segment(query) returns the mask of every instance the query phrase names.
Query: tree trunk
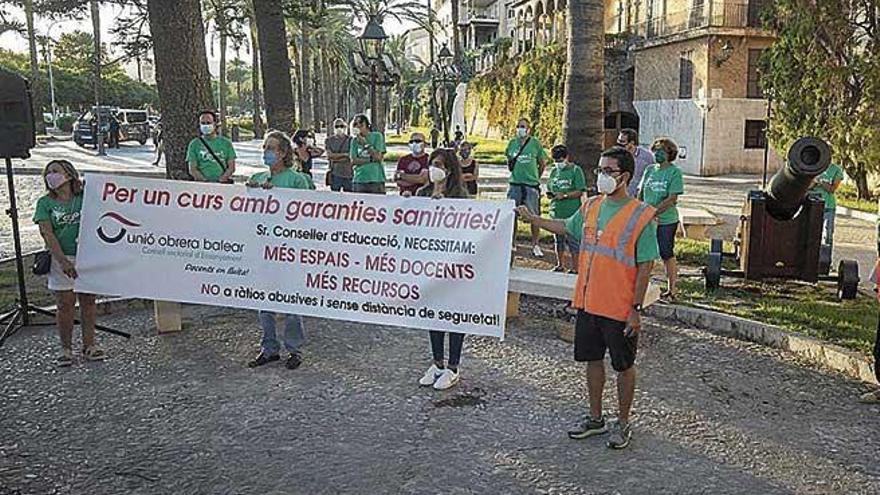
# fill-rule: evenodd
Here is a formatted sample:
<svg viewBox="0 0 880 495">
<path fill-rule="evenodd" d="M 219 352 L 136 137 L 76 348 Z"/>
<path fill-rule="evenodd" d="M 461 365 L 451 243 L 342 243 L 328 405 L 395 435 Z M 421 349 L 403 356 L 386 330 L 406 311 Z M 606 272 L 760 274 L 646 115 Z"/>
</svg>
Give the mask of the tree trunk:
<svg viewBox="0 0 880 495">
<path fill-rule="evenodd" d="M 858 198 L 864 200 L 871 200 L 871 192 L 868 183 L 868 174 L 864 163 L 858 163 L 852 172 L 849 173 L 855 183 L 857 188 Z"/>
<path fill-rule="evenodd" d="M 290 72 L 290 60 L 288 55 L 286 31 L 281 3 L 276 0 L 254 0 L 255 15 L 257 19 L 259 44 L 261 61 L 261 68 L 268 124 L 270 128 L 281 130 L 288 133 L 292 133 L 294 120 L 294 106 Z"/>
<path fill-rule="evenodd" d="M 31 90 L 37 130 L 37 132 L 43 134 L 46 130 L 43 115 L 43 107 L 45 103 L 45 92 L 41 83 L 40 72 L 38 60 L 36 33 L 34 27 L 34 17 L 33 0 L 24 0 L 23 5 L 25 11 L 27 32 L 29 47 L 30 78 Z"/>
<path fill-rule="evenodd" d="M 250 24 L 250 29 L 252 57 L 252 85 L 253 107 L 253 129 L 256 139 L 262 139 L 264 134 L 261 105 L 262 95 L 260 81 L 260 65 L 259 46 L 257 38 L 256 20 L 252 17 L 249 22 Z"/>
<path fill-rule="evenodd" d="M 301 128 L 309 128 L 314 126 L 314 110 L 312 94 L 312 88 L 313 84 L 311 76 L 311 66 L 310 27 L 306 21 L 302 20 L 300 25 L 302 36 L 300 47 L 300 69 L 299 73 L 301 84 L 302 92 L 300 96 L 301 114 L 302 118 L 300 124 Z"/>
<path fill-rule="evenodd" d="M 166 176 L 172 179 L 191 180 L 186 161 L 186 148 L 190 140 L 196 137 L 196 120 L 198 112 L 211 107 L 212 100 L 209 70 L 205 48 L 205 32 L 202 23 L 201 4 L 199 0 L 148 0 L 147 4 L 150 27 L 154 42 L 154 51 L 156 82 L 162 109 L 166 159 Z"/>
<path fill-rule="evenodd" d="M 99 5 L 97 0 L 91 0 L 91 17 L 93 26 L 94 48 L 94 66 L 93 68 L 95 105 L 101 106 L 103 97 L 102 92 L 102 61 L 100 17 Z M 96 113 L 96 124 L 97 129 L 96 136 L 96 147 L 99 155 L 104 155 L 104 138 L 105 136 L 101 130 L 103 126 L 100 109 Z"/>
<path fill-rule="evenodd" d="M 563 139 L 575 161 L 583 166 L 589 186 L 595 183 L 595 169 L 603 150 L 604 116 L 604 6 L 601 0 L 571 1 L 567 18 L 568 37 L 567 58 L 569 62 L 567 69 L 563 105 Z"/>
<path fill-rule="evenodd" d="M 226 125 L 227 105 L 227 95 L 228 89 L 226 69 L 227 61 L 226 56 L 227 52 L 228 38 L 225 32 L 225 25 L 220 34 L 220 51 L 218 93 L 219 93 L 218 102 L 218 110 L 220 122 L 220 133 L 225 136 L 228 136 Z"/>
</svg>

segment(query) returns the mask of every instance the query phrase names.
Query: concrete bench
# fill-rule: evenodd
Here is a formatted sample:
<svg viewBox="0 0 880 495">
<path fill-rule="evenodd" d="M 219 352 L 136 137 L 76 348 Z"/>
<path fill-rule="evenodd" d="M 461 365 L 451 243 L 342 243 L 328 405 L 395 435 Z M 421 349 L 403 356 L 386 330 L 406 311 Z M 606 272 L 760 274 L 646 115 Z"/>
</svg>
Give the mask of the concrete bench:
<svg viewBox="0 0 880 495">
<path fill-rule="evenodd" d="M 692 208 L 678 207 L 682 227 L 679 232 L 686 238 L 698 240 L 704 240 L 708 239 L 708 228 L 719 223 L 717 217 L 708 211 L 700 208 Z"/>
<path fill-rule="evenodd" d="M 533 296 L 567 301 L 571 300 L 578 275 L 557 272 L 515 267 L 510 269 L 507 303 L 507 318 L 519 316 L 520 295 L 525 294 Z M 645 299 L 645 307 L 649 306 L 659 300 L 661 288 L 650 282 Z"/>
</svg>

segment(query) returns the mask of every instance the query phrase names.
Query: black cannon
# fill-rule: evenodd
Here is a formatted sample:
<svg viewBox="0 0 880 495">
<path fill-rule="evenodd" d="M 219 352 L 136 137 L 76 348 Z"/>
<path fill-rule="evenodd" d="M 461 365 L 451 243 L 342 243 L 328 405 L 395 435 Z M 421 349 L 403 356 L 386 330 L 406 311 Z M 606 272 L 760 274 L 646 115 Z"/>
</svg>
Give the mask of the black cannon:
<svg viewBox="0 0 880 495">
<path fill-rule="evenodd" d="M 831 161 L 831 152 L 828 144 L 819 139 L 807 137 L 800 139 L 790 148 L 785 166 L 775 174 L 764 191 L 751 190 L 744 204 L 734 245 L 736 251 L 731 254 L 724 253 L 721 239 L 713 239 L 705 272 L 707 291 L 719 288 L 721 275 L 742 276 L 750 280 L 769 278 L 797 279 L 813 283 L 823 279 L 837 281 L 839 298 L 850 299 L 855 298 L 859 281 L 858 263 L 852 260 L 841 260 L 836 276 L 830 276 L 831 250 L 821 244 L 824 204 L 821 198 L 808 192 L 815 178 L 827 169 Z M 733 256 L 739 261 L 740 271 L 722 270 L 723 256 Z"/>
</svg>

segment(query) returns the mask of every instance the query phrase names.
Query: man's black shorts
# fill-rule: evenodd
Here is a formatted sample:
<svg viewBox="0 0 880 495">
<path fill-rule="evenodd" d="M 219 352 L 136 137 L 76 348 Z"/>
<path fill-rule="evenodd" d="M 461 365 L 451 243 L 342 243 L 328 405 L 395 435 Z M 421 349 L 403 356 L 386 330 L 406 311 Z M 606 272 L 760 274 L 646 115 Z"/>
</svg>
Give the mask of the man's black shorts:
<svg viewBox="0 0 880 495">
<path fill-rule="evenodd" d="M 579 309 L 576 321 L 574 355 L 577 362 L 603 360 L 607 349 L 611 357 L 612 367 L 620 373 L 632 367 L 635 361 L 637 349 L 637 336 L 627 337 L 623 334 L 627 323 L 587 313 Z"/>
</svg>

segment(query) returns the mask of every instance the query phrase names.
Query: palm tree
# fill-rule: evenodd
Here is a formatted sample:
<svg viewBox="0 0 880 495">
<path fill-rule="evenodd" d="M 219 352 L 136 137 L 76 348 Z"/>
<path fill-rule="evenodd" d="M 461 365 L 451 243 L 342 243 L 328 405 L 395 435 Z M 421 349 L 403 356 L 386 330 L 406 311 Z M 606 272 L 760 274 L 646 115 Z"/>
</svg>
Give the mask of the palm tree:
<svg viewBox="0 0 880 495">
<path fill-rule="evenodd" d="M 293 129 L 294 117 L 294 104 L 290 73 L 290 59 L 288 53 L 288 45 L 283 12 L 281 3 L 276 0 L 253 0 L 255 17 L 257 21 L 258 31 L 258 42 L 260 51 L 263 85 L 268 123 L 269 127 L 291 133 Z"/>
<path fill-rule="evenodd" d="M 219 81 L 219 96 L 218 107 L 221 133 L 226 135 L 227 97 L 228 93 L 227 74 L 227 57 L 229 40 L 236 44 L 240 44 L 244 36 L 242 23 L 244 6 L 241 0 L 204 0 L 205 19 L 213 28 L 219 39 L 220 54 Z"/>
<path fill-rule="evenodd" d="M 254 13 L 253 0 L 248 0 L 246 5 L 250 38 L 252 58 L 252 67 L 251 71 L 253 98 L 253 123 L 255 139 L 263 139 L 264 131 L 262 116 L 262 93 L 260 81 L 261 66 L 260 52 L 258 39 L 256 18 Z"/>
<path fill-rule="evenodd" d="M 585 172 L 593 172 L 598 162 L 603 148 L 604 118 L 604 6 L 602 0 L 570 0 L 567 21 L 568 34 L 567 55 L 568 63 L 565 82 L 563 120 L 562 130 L 564 141 L 574 158 L 585 167 Z M 588 181 L 592 181 L 593 173 L 587 173 Z"/>
<path fill-rule="evenodd" d="M 186 180 L 190 179 L 186 163 L 186 148 L 190 140 L 195 137 L 195 118 L 199 111 L 211 106 L 210 76 L 205 48 L 205 35 L 200 0 L 146 0 L 154 46 L 157 86 L 163 113 L 163 125 L 165 130 L 166 174 L 169 178 Z"/>
<path fill-rule="evenodd" d="M 29 45 L 29 56 L 31 79 L 31 88 L 34 105 L 37 114 L 36 123 L 38 132 L 45 133 L 45 125 L 42 117 L 43 97 L 43 91 L 39 84 L 40 78 L 37 49 L 37 36 L 34 28 L 35 12 L 34 4 L 33 0 L 24 0 L 22 3 L 25 13 L 27 33 L 27 37 Z"/>
</svg>

